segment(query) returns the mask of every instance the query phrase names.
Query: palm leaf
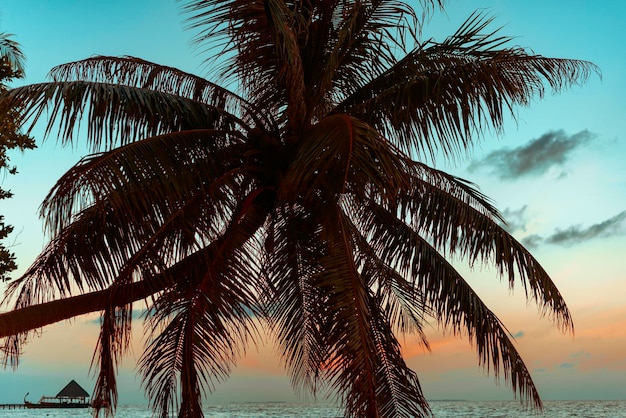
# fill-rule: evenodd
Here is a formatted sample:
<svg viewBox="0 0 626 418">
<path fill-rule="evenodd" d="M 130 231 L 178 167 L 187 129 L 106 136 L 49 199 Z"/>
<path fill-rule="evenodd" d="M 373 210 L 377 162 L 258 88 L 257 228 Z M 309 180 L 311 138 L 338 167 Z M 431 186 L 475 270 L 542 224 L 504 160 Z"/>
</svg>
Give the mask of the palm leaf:
<svg viewBox="0 0 626 418">
<path fill-rule="evenodd" d="M 165 201 L 174 206 L 177 199 L 205 190 L 212 181 L 231 169 L 233 156 L 238 156 L 243 151 L 241 135 L 236 132 L 224 132 L 205 129 L 170 133 L 152 137 L 109 151 L 85 157 L 60 178 L 45 198 L 40 213 L 46 221 L 47 228 L 53 235 L 71 223 L 74 215 L 80 211 L 98 202 L 107 201 L 119 211 L 131 215 L 154 210 L 155 205 L 165 212 L 164 204 L 158 204 Z"/>
<path fill-rule="evenodd" d="M 101 323 L 101 330 L 97 346 L 92 361 L 92 368 L 98 363 L 97 379 L 92 398 L 92 403 L 95 407 L 94 415 L 98 416 L 101 409 L 104 409 L 106 417 L 113 416 L 118 403 L 117 378 L 117 369 L 122 357 L 130 345 L 131 319 L 130 314 L 133 309 L 109 307 L 102 312 Z"/>
<path fill-rule="evenodd" d="M 347 113 L 366 121 L 405 150 L 417 150 L 420 156 L 433 155 L 439 150 L 450 157 L 469 150 L 473 134 L 492 126 L 497 130 L 501 128 L 506 109 L 512 111 L 514 105 L 527 105 L 534 96 L 543 97 L 546 81 L 555 92 L 586 79 L 593 72 L 598 72 L 597 67 L 586 61 L 546 58 L 528 53 L 519 47 L 496 49 L 510 40 L 495 33 L 481 34 L 491 20 L 474 13 L 457 32 L 442 43 L 429 42 L 418 47 L 382 74 L 355 91 L 333 110 L 332 114 Z"/>
<path fill-rule="evenodd" d="M 382 199 L 389 202 L 395 199 L 395 190 L 409 186 L 406 174 L 408 160 L 399 157 L 395 149 L 367 124 L 357 119 L 346 116 L 332 116 L 322 120 L 301 138 L 294 160 L 285 176 L 281 188 L 285 202 L 310 201 L 318 200 L 325 201 L 336 201 L 338 196 L 343 193 L 358 194 L 376 194 Z"/>
<path fill-rule="evenodd" d="M 239 354 L 237 347 L 243 347 L 255 329 L 251 322 L 251 316 L 258 312 L 254 303 L 258 282 L 253 279 L 259 275 L 259 267 L 255 260 L 258 249 L 243 243 L 250 240 L 264 222 L 267 211 L 263 200 L 251 202 L 251 206 L 241 207 L 245 212 L 232 223 L 225 234 L 205 249 L 203 262 L 194 264 L 182 277 L 178 275 L 175 286 L 158 297 L 149 316 L 151 327 L 150 344 L 140 362 L 147 393 L 158 413 L 163 416 L 167 415 L 170 409 L 179 410 L 180 416 L 191 417 L 202 416 L 200 392 L 213 391 L 214 382 L 226 378 Z M 180 380 L 180 392 L 177 385 Z"/>
<path fill-rule="evenodd" d="M 122 57 L 106 56 L 96 56 L 82 60 L 68 63 L 55 67 L 50 71 L 49 76 L 55 82 L 68 82 L 80 80 L 88 80 L 94 82 L 125 85 L 179 96 L 222 109 L 232 114 L 239 114 L 244 107 L 252 107 L 253 105 L 231 91 L 197 76 L 172 67 L 159 65 L 136 57 L 126 56 Z"/>
<path fill-rule="evenodd" d="M 287 209 L 272 220 L 272 235 L 267 239 L 272 241 L 271 249 L 268 253 L 267 271 L 268 289 L 264 294 L 263 303 L 266 307 L 272 331 L 276 334 L 283 360 L 292 377 L 292 384 L 296 390 L 315 394 L 324 383 L 321 379 L 323 372 L 323 362 L 328 348 L 323 344 L 324 322 L 323 312 L 324 294 L 316 287 L 313 276 L 321 267 L 317 261 L 322 250 L 315 239 L 320 227 L 315 224 L 310 214 L 303 210 Z"/>
<path fill-rule="evenodd" d="M 23 114 L 23 119 L 31 121 L 33 126 L 47 109 L 48 113 L 45 135 L 49 135 L 56 129 L 62 143 L 70 143 L 79 130 L 78 122 L 85 118 L 87 125 L 87 140 L 94 151 L 102 147 L 111 148 L 116 144 L 124 145 L 139 139 L 187 129 L 224 129 L 228 130 L 237 125 L 247 126 L 241 120 L 214 106 L 208 105 L 177 95 L 130 86 L 84 81 L 71 81 L 36 84 L 13 89 L 4 95 L 4 103 L 18 107 Z"/>
<path fill-rule="evenodd" d="M 431 183 L 423 181 L 416 176 L 416 187 L 401 198 L 408 205 L 401 209 L 402 214 L 408 216 L 415 231 L 422 233 L 431 238 L 438 249 L 448 249 L 452 255 L 467 257 L 471 265 L 477 262 L 496 265 L 501 276 L 506 277 L 512 290 L 518 275 L 527 297 L 536 300 L 543 313 L 551 313 L 555 322 L 565 330 L 573 330 L 572 318 L 566 304 L 556 286 L 547 273 L 535 258 L 499 224 L 500 217 L 480 193 L 474 191 L 466 184 L 453 177 L 431 169 Z"/>
<path fill-rule="evenodd" d="M 7 294 L 20 294 L 18 306 L 49 300 L 55 296 L 66 296 L 72 290 L 71 279 L 81 292 L 86 288 L 93 290 L 103 290 L 115 280 L 130 280 L 134 273 L 155 274 L 201 247 L 203 240 L 213 240 L 218 234 L 222 223 L 228 213 L 224 194 L 221 207 L 213 204 L 213 200 L 223 195 L 218 190 L 239 187 L 230 176 L 222 176 L 231 168 L 224 164 L 236 143 L 230 144 L 220 151 L 220 147 L 230 142 L 223 133 L 208 131 L 172 134 L 143 141 L 85 159 L 63 176 L 50 193 L 41 209 L 54 236 L 44 252 L 19 280 L 13 282 Z M 219 180 L 210 186 L 209 172 Z M 208 143 L 206 147 L 198 147 L 198 143 Z"/>
<path fill-rule="evenodd" d="M 484 304 L 462 277 L 437 250 L 408 225 L 398 219 L 392 214 L 379 207 L 367 212 L 369 216 L 375 215 L 377 220 L 362 220 L 361 228 L 370 228 L 372 245 L 377 251 L 382 259 L 399 268 L 400 273 L 408 279 L 410 284 L 417 289 L 431 308 L 436 319 L 445 328 L 451 328 L 455 334 L 466 333 L 476 345 L 480 364 L 493 371 L 497 378 L 502 367 L 506 380 L 511 383 L 513 391 L 518 393 L 523 399 L 530 400 L 537 406 L 541 407 L 541 400 L 529 372 L 510 339 L 510 334 L 495 315 Z M 379 227 L 382 223 L 393 226 L 393 233 Z"/>
<path fill-rule="evenodd" d="M 341 397 L 347 416 L 426 416 L 429 411 L 415 374 L 401 360 L 398 344 L 386 321 L 379 315 L 377 305 L 373 303 L 367 284 L 369 279 L 362 275 L 354 257 L 354 244 L 352 240 L 351 224 L 339 207 L 333 208 L 325 207 L 326 217 L 320 233 L 322 238 L 328 243 L 327 254 L 319 260 L 323 268 L 315 277 L 326 296 L 326 317 L 332 318 L 331 327 L 325 329 L 324 342 L 329 351 L 326 363 L 326 374 Z"/>
</svg>

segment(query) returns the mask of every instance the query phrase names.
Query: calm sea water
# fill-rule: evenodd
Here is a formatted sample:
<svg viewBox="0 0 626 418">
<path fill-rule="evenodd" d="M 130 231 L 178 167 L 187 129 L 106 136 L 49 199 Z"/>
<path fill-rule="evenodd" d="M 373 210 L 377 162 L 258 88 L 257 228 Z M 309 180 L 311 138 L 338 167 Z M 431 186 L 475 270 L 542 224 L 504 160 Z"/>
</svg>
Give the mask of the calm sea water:
<svg viewBox="0 0 626 418">
<path fill-rule="evenodd" d="M 436 418 L 510 418 L 537 418 L 541 417 L 550 418 L 565 418 L 574 417 L 597 418 L 615 418 L 626 417 L 626 401 L 546 401 L 544 413 L 540 414 L 525 409 L 515 402 L 509 401 L 436 401 L 431 403 L 432 410 Z M 325 418 L 341 417 L 341 411 L 331 406 L 304 404 L 270 403 L 243 403 L 239 404 L 215 405 L 205 407 L 205 418 L 266 418 L 270 417 Z M 86 418 L 92 417 L 88 410 L 0 410 L 0 417 L 17 418 L 38 418 L 42 417 L 55 418 L 75 417 Z M 118 408 L 116 418 L 148 418 L 152 416 L 151 412 L 144 406 L 131 406 L 125 405 Z"/>
</svg>

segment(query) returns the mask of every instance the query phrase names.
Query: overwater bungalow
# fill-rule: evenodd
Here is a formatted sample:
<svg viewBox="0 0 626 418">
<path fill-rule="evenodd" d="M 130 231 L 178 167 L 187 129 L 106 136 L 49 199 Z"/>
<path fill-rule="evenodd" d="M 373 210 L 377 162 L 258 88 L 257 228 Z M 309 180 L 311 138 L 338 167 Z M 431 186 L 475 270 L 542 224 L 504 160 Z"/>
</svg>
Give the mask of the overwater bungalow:
<svg viewBox="0 0 626 418">
<path fill-rule="evenodd" d="M 89 393 L 84 390 L 75 380 L 71 380 L 55 397 L 47 396 L 42 396 L 38 403 L 32 403 L 26 400 L 27 393 L 24 398 L 24 404 L 26 408 L 86 408 L 90 406 L 89 397 Z"/>
</svg>

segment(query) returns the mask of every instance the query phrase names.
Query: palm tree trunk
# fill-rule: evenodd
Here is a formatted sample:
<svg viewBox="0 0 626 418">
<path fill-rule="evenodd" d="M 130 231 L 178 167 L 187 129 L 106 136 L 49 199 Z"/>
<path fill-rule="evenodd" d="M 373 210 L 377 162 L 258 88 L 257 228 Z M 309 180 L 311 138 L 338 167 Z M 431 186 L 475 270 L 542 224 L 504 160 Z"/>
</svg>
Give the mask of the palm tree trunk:
<svg viewBox="0 0 626 418">
<path fill-rule="evenodd" d="M 112 303 L 116 306 L 122 306 L 144 298 L 163 289 L 168 281 L 158 281 L 153 285 L 148 285 L 143 281 L 126 284 L 121 288 L 116 288 L 115 292 L 120 297 L 110 298 L 112 288 L 34 305 L 0 314 L 0 338 L 7 337 L 32 330 L 80 315 L 103 310 Z"/>
</svg>

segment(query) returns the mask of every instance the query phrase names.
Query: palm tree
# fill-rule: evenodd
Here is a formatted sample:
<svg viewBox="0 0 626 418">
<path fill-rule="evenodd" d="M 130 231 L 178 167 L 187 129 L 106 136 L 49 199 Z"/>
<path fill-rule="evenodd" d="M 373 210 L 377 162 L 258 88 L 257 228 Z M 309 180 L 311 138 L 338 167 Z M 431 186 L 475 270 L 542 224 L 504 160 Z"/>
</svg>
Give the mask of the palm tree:
<svg viewBox="0 0 626 418">
<path fill-rule="evenodd" d="M 4 99 L 19 104 L 33 123 L 47 110 L 47 134 L 57 130 L 62 143 L 75 142 L 81 120 L 86 126 L 86 137 L 94 151 L 60 178 L 43 203 L 41 212 L 53 239 L 22 277 L 9 283 L 4 302 L 14 303 L 13 311 L 0 315 L 0 329 L 7 361 L 13 365 L 31 329 L 89 312 L 102 311 L 101 332 L 94 359 L 100 371 L 94 397 L 110 413 L 116 404 L 115 368 L 130 343 L 132 302 L 145 300 L 149 307 L 146 322 L 149 339 L 139 365 L 153 410 L 161 417 L 176 409 L 181 417 L 201 417 L 201 397 L 225 378 L 247 345 L 255 343 L 263 323 L 272 331 L 295 388 L 315 393 L 321 390 L 338 397 L 349 417 L 428 416 L 430 412 L 416 373 L 405 364 L 396 335 L 415 334 L 427 345 L 422 326 L 429 320 L 454 333 L 467 336 L 478 352 L 480 364 L 505 378 L 519 398 L 541 408 L 539 393 L 506 328 L 450 263 L 450 258 L 495 265 L 511 286 L 518 285 L 565 331 L 573 329 L 570 313 L 555 284 L 533 256 L 501 227 L 502 215 L 471 183 L 426 165 L 423 161 L 439 153 L 451 158 L 467 151 L 484 129 L 500 129 L 507 110 L 543 95 L 547 84 L 555 91 L 586 80 L 597 67 L 585 61 L 545 58 L 508 45 L 509 39 L 489 30 L 490 18 L 474 13 L 457 32 L 442 42 L 418 40 L 416 28 L 421 22 L 413 6 L 394 0 L 330 0 L 310 1 L 258 0 L 187 0 L 184 6 L 201 46 L 223 45 L 213 74 L 237 93 L 197 76 L 132 57 L 96 57 L 55 67 L 50 82 L 13 89 Z M 442 4 L 433 0 L 424 2 L 425 11 Z"/>
</svg>

